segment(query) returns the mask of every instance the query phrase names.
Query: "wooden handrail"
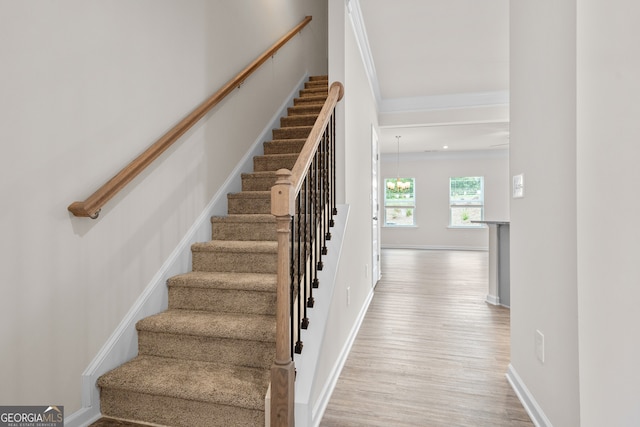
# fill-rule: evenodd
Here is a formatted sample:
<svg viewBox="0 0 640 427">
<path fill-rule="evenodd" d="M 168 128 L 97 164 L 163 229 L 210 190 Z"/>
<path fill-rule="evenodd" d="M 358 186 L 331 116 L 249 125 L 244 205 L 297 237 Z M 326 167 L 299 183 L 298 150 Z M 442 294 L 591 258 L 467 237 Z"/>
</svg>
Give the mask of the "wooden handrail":
<svg viewBox="0 0 640 427">
<path fill-rule="evenodd" d="M 284 45 L 307 25 L 312 20 L 312 16 L 307 16 L 297 25 L 243 70 L 212 95 L 129 164 L 85 200 L 81 202 L 77 201 L 68 206 L 68 210 L 75 216 L 82 217 L 97 218 L 103 206 L 174 143 L 196 123 L 235 89 L 239 87 L 245 80 Z"/>
<path fill-rule="evenodd" d="M 271 369 L 271 393 L 270 422 L 272 427 L 290 427 L 294 425 L 294 385 L 295 369 L 292 353 L 290 336 L 294 321 L 290 317 L 290 309 L 292 301 L 292 286 L 290 250 L 292 245 L 291 236 L 292 219 L 296 211 L 296 198 L 300 192 L 308 170 L 313 162 L 329 123 L 332 119 L 336 105 L 343 98 L 344 90 L 342 83 L 334 82 L 331 86 L 325 103 L 304 145 L 292 170 L 281 169 L 276 172 L 277 180 L 271 191 L 271 212 L 276 218 L 276 227 L 278 243 L 276 321 L 276 350 L 275 359 Z M 297 298 L 303 298 L 299 290 Z M 303 215 L 307 215 L 306 209 Z M 298 241 L 298 247 L 302 246 Z"/>
</svg>

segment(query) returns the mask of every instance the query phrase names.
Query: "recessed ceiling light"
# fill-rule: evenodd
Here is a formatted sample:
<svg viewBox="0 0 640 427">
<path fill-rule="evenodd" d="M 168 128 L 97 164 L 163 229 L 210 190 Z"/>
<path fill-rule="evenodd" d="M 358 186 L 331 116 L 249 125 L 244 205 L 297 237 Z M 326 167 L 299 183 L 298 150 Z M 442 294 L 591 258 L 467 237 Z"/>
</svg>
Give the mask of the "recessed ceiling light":
<svg viewBox="0 0 640 427">
<path fill-rule="evenodd" d="M 442 147 L 444 148 L 442 149 L 446 149 L 450 148 L 446 145 Z"/>
</svg>

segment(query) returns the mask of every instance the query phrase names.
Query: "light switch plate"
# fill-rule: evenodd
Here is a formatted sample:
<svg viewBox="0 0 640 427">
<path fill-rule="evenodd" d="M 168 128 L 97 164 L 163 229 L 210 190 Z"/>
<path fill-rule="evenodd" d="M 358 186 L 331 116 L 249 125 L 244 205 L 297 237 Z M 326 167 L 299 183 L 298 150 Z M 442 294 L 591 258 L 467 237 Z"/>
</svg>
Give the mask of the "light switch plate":
<svg viewBox="0 0 640 427">
<path fill-rule="evenodd" d="M 512 191 L 513 198 L 523 198 L 524 196 L 524 174 L 521 174 L 513 176 L 513 180 Z"/>
</svg>

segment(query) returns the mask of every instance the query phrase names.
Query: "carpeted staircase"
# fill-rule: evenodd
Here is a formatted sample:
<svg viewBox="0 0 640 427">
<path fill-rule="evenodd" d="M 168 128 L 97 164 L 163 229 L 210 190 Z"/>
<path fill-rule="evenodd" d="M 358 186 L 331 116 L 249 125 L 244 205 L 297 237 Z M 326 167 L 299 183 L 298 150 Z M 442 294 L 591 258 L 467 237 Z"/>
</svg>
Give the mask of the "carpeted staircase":
<svg viewBox="0 0 640 427">
<path fill-rule="evenodd" d="M 281 168 L 292 168 L 327 96 L 328 86 L 327 76 L 310 77 L 286 116 L 281 119 L 281 128 L 273 130 L 273 140 L 264 144 L 264 155 L 254 157 L 254 173 L 242 174 L 242 192 L 228 195 L 228 216 L 212 218 L 212 241 L 192 245 L 193 271 L 169 279 L 169 310 L 138 321 L 139 356 L 100 377 L 101 399 L 102 425 L 110 418 L 170 426 L 264 426 L 264 399 L 270 379 L 270 369 L 275 353 L 275 325 L 277 249 L 275 219 L 270 213 L 270 188 L 275 182 L 275 171 Z"/>
</svg>

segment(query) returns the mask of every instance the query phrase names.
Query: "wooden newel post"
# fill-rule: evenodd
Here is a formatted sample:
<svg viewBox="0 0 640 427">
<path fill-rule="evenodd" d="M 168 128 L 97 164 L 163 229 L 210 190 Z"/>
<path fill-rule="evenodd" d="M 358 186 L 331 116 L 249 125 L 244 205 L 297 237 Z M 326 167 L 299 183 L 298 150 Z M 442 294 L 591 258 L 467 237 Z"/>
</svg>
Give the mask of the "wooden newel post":
<svg viewBox="0 0 640 427">
<path fill-rule="evenodd" d="M 291 220 L 294 214 L 295 200 L 294 188 L 291 181 L 291 172 L 285 168 L 276 172 L 278 178 L 275 185 L 271 191 L 271 212 L 276 218 L 278 245 L 277 286 L 276 328 L 276 354 L 275 361 L 271 369 L 271 400 L 270 417 L 271 427 L 294 427 L 294 390 L 295 368 L 291 355 L 290 340 L 291 327 L 290 312 L 290 248 Z"/>
</svg>

